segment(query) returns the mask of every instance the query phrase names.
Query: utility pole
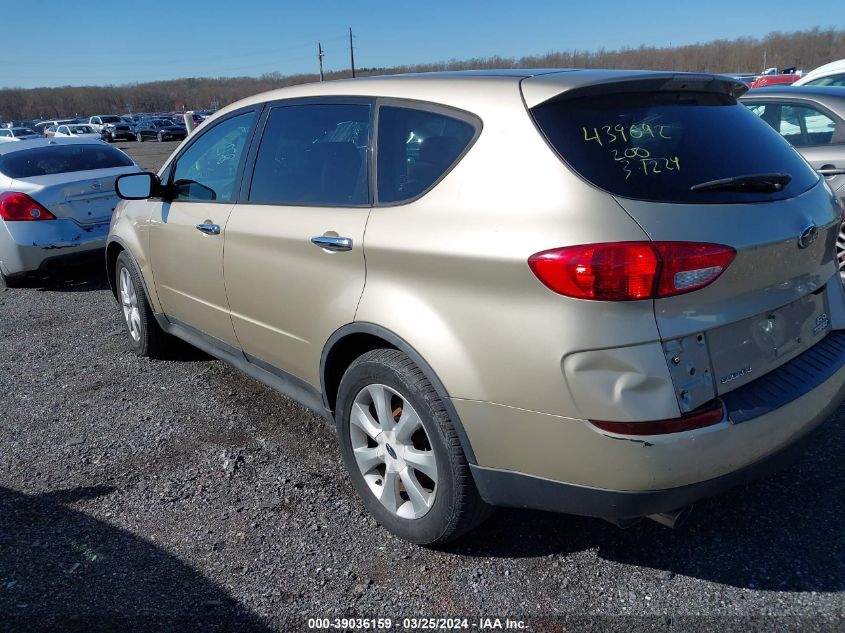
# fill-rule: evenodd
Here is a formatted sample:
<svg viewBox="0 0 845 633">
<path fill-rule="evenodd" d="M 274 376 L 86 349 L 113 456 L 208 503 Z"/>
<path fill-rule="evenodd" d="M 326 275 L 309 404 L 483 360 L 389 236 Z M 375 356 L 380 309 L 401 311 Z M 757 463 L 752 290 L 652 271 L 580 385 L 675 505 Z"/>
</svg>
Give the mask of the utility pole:
<svg viewBox="0 0 845 633">
<path fill-rule="evenodd" d="M 350 57 L 351 65 L 352 79 L 356 77 L 354 56 L 354 52 L 352 32 L 351 27 L 349 27 L 349 39 Z"/>
<path fill-rule="evenodd" d="M 319 68 L 320 82 L 324 81 L 323 64 L 323 60 L 324 54 L 319 41 L 318 44 L 318 54 Z"/>
</svg>

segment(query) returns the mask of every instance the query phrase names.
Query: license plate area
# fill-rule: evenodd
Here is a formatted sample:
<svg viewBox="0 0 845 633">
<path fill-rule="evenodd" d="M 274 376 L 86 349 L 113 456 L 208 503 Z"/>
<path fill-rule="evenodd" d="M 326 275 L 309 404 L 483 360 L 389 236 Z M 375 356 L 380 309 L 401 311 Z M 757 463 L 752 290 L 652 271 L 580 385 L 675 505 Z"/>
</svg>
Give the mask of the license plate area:
<svg viewBox="0 0 845 633">
<path fill-rule="evenodd" d="M 822 288 L 782 307 L 761 313 L 755 316 L 708 331 L 706 335 L 710 354 L 716 393 L 721 395 L 758 378 L 792 359 L 822 339 L 830 330 L 829 310 L 826 294 Z"/>
</svg>

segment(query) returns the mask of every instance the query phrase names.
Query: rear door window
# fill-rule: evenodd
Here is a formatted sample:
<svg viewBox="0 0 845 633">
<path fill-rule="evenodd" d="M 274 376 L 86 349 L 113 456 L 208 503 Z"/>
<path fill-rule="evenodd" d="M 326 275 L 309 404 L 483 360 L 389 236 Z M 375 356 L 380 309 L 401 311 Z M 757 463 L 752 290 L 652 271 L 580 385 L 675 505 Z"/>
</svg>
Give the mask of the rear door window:
<svg viewBox="0 0 845 633">
<path fill-rule="evenodd" d="M 799 105 L 789 102 L 776 102 L 754 103 L 746 103 L 752 113 L 757 115 L 777 131 L 794 146 L 802 147 L 828 145 L 845 141 L 845 129 L 843 129 L 843 122 L 818 108 L 808 105 Z"/>
<path fill-rule="evenodd" d="M 257 156 L 249 197 L 251 203 L 294 205 L 347 206 L 369 204 L 367 156 L 370 140 L 370 106 L 361 104 L 310 104 L 274 107 L 270 112 Z"/>
<path fill-rule="evenodd" d="M 477 127 L 466 120 L 427 110 L 383 105 L 379 109 L 377 158 L 378 202 L 394 204 L 409 201 L 423 194 L 448 172 L 467 148 L 476 135 Z"/>
<path fill-rule="evenodd" d="M 561 158 L 586 180 L 598 187 L 620 197 L 663 202 L 696 203 L 722 203 L 767 201 L 792 197 L 806 191 L 818 182 L 818 176 L 794 150 L 768 125 L 729 95 L 719 93 L 684 91 L 653 91 L 571 96 L 565 95 L 534 107 L 531 111 L 538 126 Z M 777 192 L 758 191 L 691 190 L 697 184 L 733 177 L 786 172 L 792 180 Z"/>
</svg>

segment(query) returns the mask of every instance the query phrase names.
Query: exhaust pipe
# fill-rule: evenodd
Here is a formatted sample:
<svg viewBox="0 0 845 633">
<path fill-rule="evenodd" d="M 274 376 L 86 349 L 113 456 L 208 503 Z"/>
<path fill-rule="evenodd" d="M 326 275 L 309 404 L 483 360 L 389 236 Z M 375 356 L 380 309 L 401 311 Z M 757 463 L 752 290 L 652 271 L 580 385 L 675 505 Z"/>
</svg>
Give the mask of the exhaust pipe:
<svg viewBox="0 0 845 633">
<path fill-rule="evenodd" d="M 693 507 L 691 504 L 677 509 L 661 513 L 652 514 L 646 517 L 660 524 L 673 529 L 680 526 L 689 516 Z"/>
</svg>

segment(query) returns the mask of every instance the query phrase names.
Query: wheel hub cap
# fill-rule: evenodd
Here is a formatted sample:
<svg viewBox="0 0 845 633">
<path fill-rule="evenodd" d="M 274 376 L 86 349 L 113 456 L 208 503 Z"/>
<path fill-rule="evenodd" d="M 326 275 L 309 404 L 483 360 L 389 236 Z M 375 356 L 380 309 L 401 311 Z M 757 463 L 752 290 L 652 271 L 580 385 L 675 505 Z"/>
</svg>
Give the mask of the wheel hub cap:
<svg viewBox="0 0 845 633">
<path fill-rule="evenodd" d="M 429 438 L 418 414 L 404 396 L 386 385 L 369 385 L 360 391 L 354 400 L 350 414 L 350 437 L 356 463 L 369 489 L 385 508 L 397 516 L 408 519 L 419 519 L 430 510 L 436 495 L 438 478 L 437 465 Z"/>
<path fill-rule="evenodd" d="M 119 286 L 120 298 L 125 319 L 130 337 L 136 342 L 140 340 L 141 332 L 141 323 L 138 299 L 131 276 L 127 268 L 121 268 L 119 275 Z"/>
</svg>

